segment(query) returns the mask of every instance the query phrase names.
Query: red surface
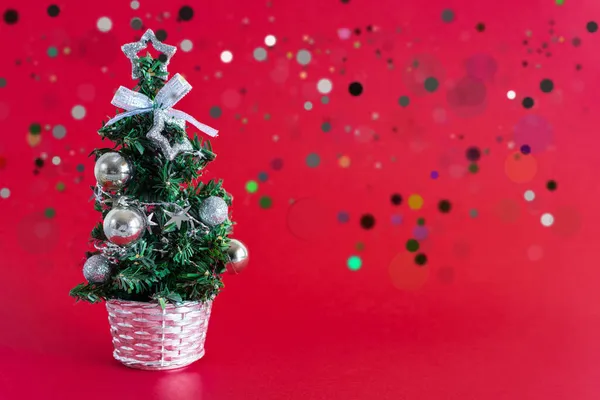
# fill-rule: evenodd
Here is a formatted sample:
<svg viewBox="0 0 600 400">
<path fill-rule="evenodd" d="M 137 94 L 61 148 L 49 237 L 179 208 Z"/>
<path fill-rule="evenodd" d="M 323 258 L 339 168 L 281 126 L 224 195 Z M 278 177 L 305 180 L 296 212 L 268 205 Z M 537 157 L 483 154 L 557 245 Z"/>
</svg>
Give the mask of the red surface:
<svg viewBox="0 0 600 400">
<path fill-rule="evenodd" d="M 0 399 L 450 399 L 502 399 L 591 400 L 600 397 L 600 313 L 597 239 L 600 225 L 596 177 L 599 121 L 597 102 L 600 33 L 587 33 L 585 24 L 599 15 L 600 5 L 593 0 L 569 1 L 559 8 L 552 0 L 491 2 L 458 0 L 414 2 L 352 0 L 346 5 L 338 1 L 202 2 L 189 22 L 175 21 L 182 2 L 142 2 L 139 10 L 131 10 L 128 1 L 60 2 L 61 14 L 55 19 L 46 15 L 47 2 L 5 0 L 1 7 L 19 10 L 18 24 L 0 23 L 2 64 L 0 74 L 7 82 L 0 90 L 0 188 L 10 188 L 10 197 L 0 199 L 0 322 Z M 88 201 L 94 181 L 89 151 L 102 144 L 95 131 L 114 111 L 109 101 L 118 85 L 132 86 L 129 63 L 118 48 L 141 33 L 128 26 L 132 17 L 141 17 L 146 27 L 167 30 L 170 45 L 190 38 L 194 46 L 191 52 L 178 51 L 168 70 L 183 73 L 195 88 L 177 107 L 222 131 L 213 144 L 218 156 L 207 175 L 225 178 L 225 187 L 234 194 L 235 236 L 248 244 L 253 262 L 243 274 L 226 278 L 226 288 L 214 305 L 205 358 L 183 371 L 160 373 L 129 370 L 112 360 L 106 312 L 102 305 L 73 304 L 66 292 L 82 279 L 81 268 L 87 237 L 98 217 Z M 458 96 L 451 88 L 465 76 L 465 59 L 481 53 L 498 65 L 470 72 L 485 80 L 486 104 L 458 109 L 452 107 Z M 544 117 L 553 129 L 552 141 L 545 136 L 513 137 L 513 127 L 526 114 Z M 429 235 L 420 245 L 429 260 L 426 266 L 418 267 L 404 247 L 419 217 L 425 218 Z M 416 73 L 407 71 L 414 58 L 441 82 L 436 93 L 426 93 Z M 510 141 L 531 143 L 534 153 L 518 165 L 511 161 Z M 255 61 L 251 55 L 269 33 L 279 40 L 264 63 Z M 468 173 L 465 151 L 470 145 L 486 149 L 476 174 Z M 329 104 L 322 104 L 315 83 L 325 76 L 334 82 Z M 256 194 L 245 193 L 245 183 L 264 171 L 269 173 Z M 42 124 L 41 141 L 34 147 L 26 140 L 30 124 Z M 294 59 L 301 47 L 312 51 L 312 63 L 302 68 Z M 113 19 L 112 31 L 101 34 L 94 26 L 102 15 Z M 406 200 L 414 192 L 425 199 L 422 210 L 410 210 Z M 377 220 L 373 230 L 361 229 L 359 219 L 368 212 Z M 345 260 L 358 254 L 364 263 L 359 271 L 349 271 Z M 362 82 L 363 95 L 352 98 L 346 89 L 351 81 Z M 545 77 L 554 80 L 554 92 L 541 93 L 538 82 Z M 71 118 L 71 107 L 80 104 L 88 110 L 82 121 Z M 452 212 L 442 215 L 435 206 L 442 198 L 452 201 Z M 66 138 L 57 141 L 50 130 L 59 123 L 67 128 Z M 444 8 L 454 9 L 455 21 L 446 25 L 439 18 Z M 339 28 L 362 29 L 348 40 L 338 38 Z M 317 168 L 306 167 L 305 158 L 315 152 L 322 160 Z M 233 51 L 233 63 L 223 65 L 218 56 L 225 48 Z M 554 215 L 554 226 L 542 227 L 539 218 L 545 211 Z M 34 160 L 46 153 L 46 165 L 34 176 Z M 520 105 L 524 96 L 534 97 L 535 107 L 528 111 Z M 223 115 L 215 120 L 208 115 L 212 106 L 221 106 Z M 405 198 L 396 208 L 388 200 L 395 191 Z M 269 210 L 258 206 L 262 195 L 273 199 Z M 535 202 L 525 202 L 523 192 L 530 189 L 536 192 Z M 346 225 L 336 220 L 342 209 L 351 217 Z M 549 178 L 559 183 L 555 192 L 544 189 Z M 411 97 L 408 108 L 397 105 L 402 94 Z M 350 157 L 350 167 L 340 168 L 340 156 Z M 395 213 L 404 216 L 399 226 L 389 222 Z M 58 48 L 58 57 L 47 57 L 49 46 Z M 281 170 L 271 168 L 275 158 L 284 161 Z M 322 122 L 331 122 L 331 132 L 321 132 Z M 472 89 L 470 85 L 464 101 L 475 101 Z M 507 90 L 517 91 L 516 100 L 506 99 Z M 306 100 L 314 102 L 312 111 L 302 109 Z M 429 178 L 432 169 L 440 172 L 437 180 Z M 49 206 L 56 215 L 43 216 Z M 59 155 L 60 166 L 49 162 Z M 474 29 L 482 21 L 485 32 Z"/>
</svg>

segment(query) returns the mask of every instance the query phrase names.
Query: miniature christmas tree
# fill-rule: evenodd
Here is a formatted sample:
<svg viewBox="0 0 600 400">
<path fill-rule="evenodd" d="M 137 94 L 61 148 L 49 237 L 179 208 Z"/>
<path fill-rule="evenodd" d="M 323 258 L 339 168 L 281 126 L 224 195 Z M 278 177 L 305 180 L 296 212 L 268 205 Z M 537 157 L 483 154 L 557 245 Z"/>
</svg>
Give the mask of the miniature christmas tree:
<svg viewBox="0 0 600 400">
<path fill-rule="evenodd" d="M 228 211 L 232 198 L 222 186 L 222 182 L 213 180 L 203 183 L 197 179 L 205 166 L 216 158 L 209 143 L 195 136 L 190 141 L 185 131 L 186 121 L 210 136 L 216 136 L 217 131 L 197 121 L 189 115 L 172 107 L 192 89 L 179 73 L 168 79 L 167 66 L 177 48 L 159 42 L 149 29 L 138 42 L 123 45 L 122 50 L 132 62 L 132 77 L 139 80 L 133 91 L 120 86 L 111 103 L 125 111 L 110 120 L 98 131 L 103 138 L 114 142 L 114 147 L 97 149 L 92 154 L 96 157 L 95 174 L 98 184 L 94 187 L 95 209 L 102 213 L 103 222 L 97 224 L 91 234 L 94 251 L 88 252 L 83 272 L 88 282 L 72 289 L 70 294 L 77 299 L 92 302 L 114 299 L 129 301 L 159 303 L 163 309 L 168 304 L 178 304 L 188 301 L 204 302 L 212 300 L 223 286 L 222 275 L 227 269 L 237 272 L 246 266 L 247 252 L 242 243 L 228 237 L 233 231 Z M 162 54 L 156 59 L 136 55 L 149 44 Z"/>
</svg>

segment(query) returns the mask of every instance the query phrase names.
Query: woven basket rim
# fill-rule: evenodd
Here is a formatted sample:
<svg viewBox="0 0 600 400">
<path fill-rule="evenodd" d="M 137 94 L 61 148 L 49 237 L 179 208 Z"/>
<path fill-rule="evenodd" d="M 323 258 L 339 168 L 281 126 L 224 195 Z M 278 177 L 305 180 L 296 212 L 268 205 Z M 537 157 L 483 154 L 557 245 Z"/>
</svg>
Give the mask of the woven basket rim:
<svg viewBox="0 0 600 400">
<path fill-rule="evenodd" d="M 115 298 L 111 299 L 106 299 L 105 302 L 108 303 L 126 303 L 130 304 L 149 305 L 155 305 L 160 307 L 160 304 L 157 302 L 148 302 L 128 300 L 118 299 Z M 212 302 L 211 300 L 203 302 L 201 301 L 184 301 L 177 303 L 167 303 L 166 306 L 177 307 L 194 305 L 201 304 L 208 304 Z"/>
</svg>

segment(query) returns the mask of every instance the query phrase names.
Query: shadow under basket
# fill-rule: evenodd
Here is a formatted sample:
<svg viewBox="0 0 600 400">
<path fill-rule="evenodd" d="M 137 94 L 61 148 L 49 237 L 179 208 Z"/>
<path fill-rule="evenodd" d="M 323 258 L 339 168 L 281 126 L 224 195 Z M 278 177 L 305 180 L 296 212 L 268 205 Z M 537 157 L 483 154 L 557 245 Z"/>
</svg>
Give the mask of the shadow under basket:
<svg viewBox="0 0 600 400">
<path fill-rule="evenodd" d="M 163 310 L 159 304 L 111 299 L 106 302 L 114 348 L 113 357 L 128 367 L 147 370 L 166 370 L 184 367 L 201 358 L 204 354 L 204 346 L 211 310 L 212 302 L 185 302 L 179 305 L 169 304 Z"/>
</svg>

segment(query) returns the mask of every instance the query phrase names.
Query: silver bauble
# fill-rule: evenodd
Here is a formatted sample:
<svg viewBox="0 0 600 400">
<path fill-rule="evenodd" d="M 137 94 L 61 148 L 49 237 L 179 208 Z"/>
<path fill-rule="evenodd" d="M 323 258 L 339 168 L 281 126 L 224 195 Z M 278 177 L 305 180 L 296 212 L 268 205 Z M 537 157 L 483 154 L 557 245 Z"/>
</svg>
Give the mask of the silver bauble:
<svg viewBox="0 0 600 400">
<path fill-rule="evenodd" d="M 229 273 L 237 274 L 247 267 L 249 261 L 249 257 L 248 250 L 244 244 L 238 240 L 234 239 L 231 239 L 227 254 L 229 261 L 226 266 Z"/>
<path fill-rule="evenodd" d="M 99 157 L 95 164 L 94 171 L 95 176 L 98 183 L 104 191 L 115 191 L 123 188 L 128 183 L 132 176 L 133 170 L 131 165 L 126 158 L 117 152 L 108 152 Z"/>
<path fill-rule="evenodd" d="M 222 223 L 227 219 L 228 215 L 228 207 L 224 199 L 220 197 L 215 196 L 211 196 L 203 200 L 199 208 L 199 216 L 201 221 L 206 224 L 210 226 L 214 226 L 218 225 Z"/>
<path fill-rule="evenodd" d="M 133 208 L 117 207 L 108 212 L 104 220 L 103 225 L 104 234 L 110 242 L 119 245 L 127 245 L 132 243 L 139 239 L 143 234 L 146 227 L 146 217 L 139 211 Z"/>
<path fill-rule="evenodd" d="M 110 263 L 108 259 L 102 255 L 93 255 L 87 259 L 84 265 L 83 270 L 83 274 L 86 280 L 91 283 L 101 283 L 105 282 L 109 279 L 111 271 L 111 267 Z"/>
</svg>

